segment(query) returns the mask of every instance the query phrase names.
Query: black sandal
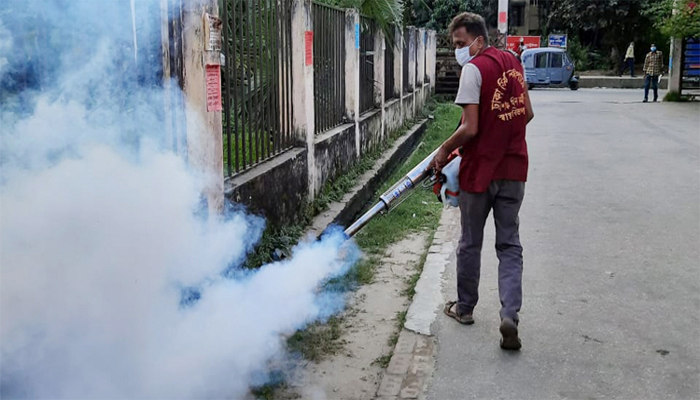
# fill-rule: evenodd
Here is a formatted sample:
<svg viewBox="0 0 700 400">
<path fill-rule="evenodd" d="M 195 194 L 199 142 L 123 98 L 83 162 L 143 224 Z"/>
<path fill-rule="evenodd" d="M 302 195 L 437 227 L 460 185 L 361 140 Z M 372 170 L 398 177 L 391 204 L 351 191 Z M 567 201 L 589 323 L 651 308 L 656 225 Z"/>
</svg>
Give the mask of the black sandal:
<svg viewBox="0 0 700 400">
<path fill-rule="evenodd" d="M 456 312 L 452 311 L 452 307 L 457 304 L 457 301 L 448 301 L 445 305 L 443 311 L 448 317 L 452 318 L 461 324 L 468 325 L 473 324 L 474 320 L 472 314 L 461 314 L 461 315 Z"/>
</svg>

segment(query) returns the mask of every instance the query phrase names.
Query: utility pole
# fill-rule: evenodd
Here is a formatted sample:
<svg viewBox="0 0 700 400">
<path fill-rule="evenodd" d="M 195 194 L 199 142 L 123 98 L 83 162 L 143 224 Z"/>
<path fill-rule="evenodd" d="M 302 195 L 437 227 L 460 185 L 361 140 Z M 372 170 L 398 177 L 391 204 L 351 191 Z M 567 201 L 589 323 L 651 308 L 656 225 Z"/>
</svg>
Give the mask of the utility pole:
<svg viewBox="0 0 700 400">
<path fill-rule="evenodd" d="M 505 49 L 507 44 L 508 24 L 508 10 L 509 0 L 499 0 L 498 5 L 498 21 L 497 28 L 499 33 L 497 42 L 495 46 L 501 49 Z"/>
</svg>

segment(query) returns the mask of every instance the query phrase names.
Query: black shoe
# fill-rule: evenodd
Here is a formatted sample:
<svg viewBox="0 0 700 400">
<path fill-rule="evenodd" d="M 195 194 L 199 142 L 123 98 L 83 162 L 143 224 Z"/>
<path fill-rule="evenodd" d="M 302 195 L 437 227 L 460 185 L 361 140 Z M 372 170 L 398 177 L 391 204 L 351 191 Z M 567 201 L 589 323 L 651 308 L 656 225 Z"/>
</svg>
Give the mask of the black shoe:
<svg viewBox="0 0 700 400">
<path fill-rule="evenodd" d="M 509 318 L 504 318 L 501 323 L 500 328 L 500 332 L 502 336 L 500 343 L 500 348 L 507 350 L 518 350 L 522 347 L 521 342 L 518 336 L 518 328 L 516 322 Z"/>
<path fill-rule="evenodd" d="M 657 99 L 654 99 L 653 102 L 657 102 Z"/>
<path fill-rule="evenodd" d="M 643 102 L 646 103 L 649 101 L 646 99 L 644 99 Z"/>
</svg>

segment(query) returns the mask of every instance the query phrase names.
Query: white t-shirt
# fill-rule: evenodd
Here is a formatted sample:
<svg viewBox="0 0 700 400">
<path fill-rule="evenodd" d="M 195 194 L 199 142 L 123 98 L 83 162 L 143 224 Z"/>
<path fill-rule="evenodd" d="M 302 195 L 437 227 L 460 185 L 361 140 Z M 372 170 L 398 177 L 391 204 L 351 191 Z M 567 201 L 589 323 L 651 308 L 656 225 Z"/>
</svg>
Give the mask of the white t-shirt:
<svg viewBox="0 0 700 400">
<path fill-rule="evenodd" d="M 474 104 L 479 104 L 480 100 L 481 87 L 482 83 L 482 77 L 478 68 L 473 63 L 467 63 L 462 69 L 458 92 L 455 101 L 455 103 L 459 105 Z"/>
</svg>

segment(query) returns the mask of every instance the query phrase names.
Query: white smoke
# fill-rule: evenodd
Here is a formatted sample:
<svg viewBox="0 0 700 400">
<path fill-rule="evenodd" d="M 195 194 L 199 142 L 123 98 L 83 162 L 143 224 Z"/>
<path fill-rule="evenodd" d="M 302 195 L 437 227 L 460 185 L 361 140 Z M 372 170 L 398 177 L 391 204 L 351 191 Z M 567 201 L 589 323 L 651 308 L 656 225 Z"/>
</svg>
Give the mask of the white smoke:
<svg viewBox="0 0 700 400">
<path fill-rule="evenodd" d="M 120 40 L 124 33 L 98 21 L 80 20 L 99 3 L 115 7 L 115 2 L 78 1 L 40 3 L 51 12 L 47 23 L 59 28 L 82 23 L 80 33 L 90 32 L 92 44 L 76 49 L 79 37 L 44 43 L 45 51 L 60 57 L 37 87 L 0 86 L 0 260 L 0 397 L 17 398 L 241 398 L 252 380 L 265 374 L 268 360 L 284 352 L 284 337 L 312 321 L 325 317 L 340 308 L 339 297 L 322 293 L 322 283 L 345 272 L 357 257 L 340 232 L 296 247 L 291 260 L 267 265 L 254 272 L 241 270 L 240 263 L 261 234 L 265 222 L 232 207 L 224 216 L 207 215 L 200 201 L 205 178 L 190 169 L 182 159 L 165 148 L 159 87 L 134 84 L 119 74 Z M 0 25 L 10 29 L 10 18 L 24 18 L 11 12 L 34 3 L 16 0 L 0 11 Z M 3 82 L 11 82 L 23 66 L 11 57 L 0 73 Z M 72 65 L 67 54 L 81 53 L 82 64 Z M 15 48 L 27 32 L 12 30 Z"/>
</svg>

